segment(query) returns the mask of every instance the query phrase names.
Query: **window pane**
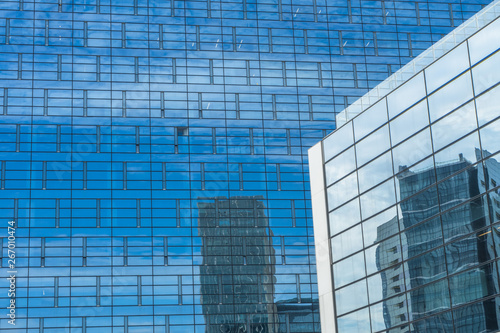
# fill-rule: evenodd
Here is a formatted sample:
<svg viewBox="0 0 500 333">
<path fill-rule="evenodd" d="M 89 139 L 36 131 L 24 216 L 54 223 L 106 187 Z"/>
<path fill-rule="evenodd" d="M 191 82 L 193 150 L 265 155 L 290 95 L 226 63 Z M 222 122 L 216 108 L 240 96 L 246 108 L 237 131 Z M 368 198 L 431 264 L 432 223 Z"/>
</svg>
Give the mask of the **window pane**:
<svg viewBox="0 0 500 333">
<path fill-rule="evenodd" d="M 328 203 L 329 210 L 335 209 L 337 207 L 356 196 L 358 193 L 358 185 L 356 173 L 355 172 L 331 186 L 327 189 Z"/>
<path fill-rule="evenodd" d="M 360 193 L 362 193 L 370 188 L 387 179 L 393 175 L 392 170 L 392 158 L 390 151 L 364 166 L 358 170 L 359 187 Z"/>
<path fill-rule="evenodd" d="M 491 87 L 497 84 L 500 80 L 500 71 L 498 71 L 498 65 L 500 62 L 500 52 L 498 52 L 493 55 L 474 67 L 472 70 L 474 87 L 474 92 L 476 96 Z"/>
<path fill-rule="evenodd" d="M 355 199 L 332 212 L 329 215 L 330 230 L 331 236 L 336 234 L 352 226 L 357 223 L 361 220 L 360 214 L 359 199 Z"/>
<path fill-rule="evenodd" d="M 371 190 L 367 192 L 360 197 L 361 205 L 362 218 L 367 218 L 395 204 L 395 196 L 394 181 L 391 177 L 391 179 Z"/>
<path fill-rule="evenodd" d="M 403 265 L 399 265 L 397 266 L 376 274 L 372 276 L 367 279 L 369 294 L 369 299 L 370 303 L 378 302 L 379 301 L 390 297 L 405 291 Z"/>
<path fill-rule="evenodd" d="M 365 275 L 365 269 L 364 254 L 361 252 L 332 265 L 333 267 L 333 274 L 334 278 L 335 288 L 341 287 L 347 284 L 364 277 Z"/>
<path fill-rule="evenodd" d="M 408 320 L 406 296 L 404 295 L 400 295 L 370 307 L 370 311 L 372 327 L 373 332 L 381 330 L 403 324 Z M 388 333 L 403 332 L 407 332 L 409 331 L 407 326 L 403 326 L 386 332 Z M 387 320 L 388 316 L 387 309 L 391 309 L 390 320 Z"/>
<path fill-rule="evenodd" d="M 357 163 L 358 167 L 364 164 L 378 155 L 390 148 L 390 144 L 388 126 L 386 125 L 356 144 L 356 151 Z"/>
<path fill-rule="evenodd" d="M 434 216 L 439 212 L 438 201 L 438 196 L 436 186 L 432 186 L 424 191 L 417 194 L 404 201 L 399 204 L 403 221 L 406 227 L 412 226 L 417 224 L 425 220 Z M 431 172 L 434 170 L 430 170 Z"/>
<path fill-rule="evenodd" d="M 439 217 L 436 217 L 410 229 L 406 229 L 403 233 L 402 238 L 406 239 L 407 247 L 407 251 L 403 251 L 403 259 L 405 260 L 421 254 L 429 250 L 442 245 L 443 241 L 441 225 L 441 221 Z M 404 219 L 402 219 L 403 223 Z"/>
<path fill-rule="evenodd" d="M 337 314 L 340 315 L 364 306 L 368 304 L 367 289 L 366 284 L 366 280 L 363 280 L 338 290 L 335 293 L 336 306 Z M 354 294 L 357 297 L 353 297 Z M 368 327 L 368 333 L 369 331 L 369 325 Z M 346 332 L 350 332 L 348 329 Z"/>
<path fill-rule="evenodd" d="M 489 296 L 498 293 L 498 283 L 496 263 L 493 262 L 454 276 L 450 278 L 450 288 L 452 303 L 453 306 L 463 304 Z"/>
<path fill-rule="evenodd" d="M 414 319 L 418 319 L 431 314 L 448 309 L 450 305 L 448 286 L 448 281 L 445 279 L 424 287 L 411 291 L 409 297 L 411 301 L 411 314 Z"/>
<path fill-rule="evenodd" d="M 327 161 L 339 153 L 353 144 L 354 140 L 352 128 L 352 124 L 353 123 L 349 122 L 337 130 L 334 134 L 327 137 L 323 142 L 324 160 Z"/>
<path fill-rule="evenodd" d="M 430 118 L 431 122 L 433 122 L 472 98 L 472 84 L 470 71 L 468 71 L 459 77 L 434 93 L 428 97 Z"/>
<path fill-rule="evenodd" d="M 429 94 L 462 72 L 466 70 L 469 66 L 467 43 L 464 42 L 451 51 L 447 54 L 425 69 L 425 78 L 427 87 L 427 91 Z"/>
<path fill-rule="evenodd" d="M 338 318 L 338 328 L 339 332 L 359 333 L 363 333 L 370 332 L 370 325 L 369 312 L 368 308 L 366 308 L 355 312 L 345 316 Z"/>
<path fill-rule="evenodd" d="M 355 117 L 353 121 L 355 134 L 355 139 L 358 141 L 369 133 L 388 121 L 387 114 L 386 100 L 385 98 L 380 101 L 366 110 L 356 117 Z"/>
<path fill-rule="evenodd" d="M 500 29 L 500 20 L 496 20 L 468 39 L 470 56 L 472 65 L 478 62 L 494 51 L 500 47 L 498 37 L 498 32 Z"/>
<path fill-rule="evenodd" d="M 408 137 L 412 135 L 420 130 L 429 124 L 429 121 L 427 107 L 427 101 L 424 100 L 418 104 L 408 110 L 390 122 L 391 141 L 393 146 L 404 140 Z"/>
<path fill-rule="evenodd" d="M 446 276 L 446 265 L 443 248 L 440 248 L 408 261 L 406 265 L 408 272 L 406 281 L 408 289 L 414 289 L 431 282 L 437 280 Z"/>
<path fill-rule="evenodd" d="M 362 248 L 362 242 L 361 225 L 358 225 L 332 238 L 331 241 L 332 261 L 336 261 L 346 257 Z"/>
<path fill-rule="evenodd" d="M 500 151 L 500 118 L 480 129 L 480 135 L 483 152 L 483 158 L 486 158 L 486 155 L 495 154 Z"/>
<path fill-rule="evenodd" d="M 476 104 L 478 120 L 479 126 L 482 126 L 492 120 L 498 117 L 500 113 L 499 109 L 500 103 L 500 85 L 499 85 L 476 99 Z"/>
<path fill-rule="evenodd" d="M 367 275 L 370 275 L 380 270 L 383 270 L 390 267 L 401 263 L 401 250 L 400 239 L 398 235 L 397 235 L 385 240 L 377 245 L 373 246 L 365 251 L 365 255 Z M 391 222 L 390 224 L 384 226 L 388 228 L 394 228 L 394 226 Z"/>
<path fill-rule="evenodd" d="M 380 226 L 389 222 L 390 221 L 394 222 L 394 220 L 397 221 L 397 212 L 395 206 L 367 220 L 362 223 L 363 229 L 363 237 L 365 246 L 369 246 L 377 242 L 381 239 L 383 239 L 379 237 L 388 237 L 398 232 L 399 231 L 397 227 L 391 228 L 384 228 L 385 233 L 380 235 L 379 234 L 379 230 Z"/>
<path fill-rule="evenodd" d="M 398 88 L 395 91 L 388 95 L 387 99 L 389 114 L 389 119 L 394 117 L 415 103 L 426 96 L 424 81 L 423 77 L 423 73 L 420 73 L 414 77 Z"/>
<path fill-rule="evenodd" d="M 398 202 L 418 193 L 420 191 L 436 182 L 435 173 L 433 169 L 434 165 L 434 161 L 432 157 L 430 157 L 425 160 L 409 168 L 404 168 L 400 166 L 399 173 L 396 178 L 396 193 Z"/>
<path fill-rule="evenodd" d="M 452 174 L 476 161 L 479 153 L 479 138 L 477 132 L 473 132 L 473 133 L 435 154 L 436 173 L 438 181 Z"/>
<path fill-rule="evenodd" d="M 325 170 L 326 176 L 327 186 L 335 182 L 341 178 L 345 176 L 351 172 L 356 169 L 356 164 L 354 151 L 354 147 L 352 147 L 328 162 L 325 166 Z"/>
<path fill-rule="evenodd" d="M 476 115 L 474 106 L 474 102 L 471 102 L 450 114 L 445 117 L 431 126 L 434 149 L 436 151 L 447 145 L 477 128 Z"/>
<path fill-rule="evenodd" d="M 425 130 L 414 136 L 393 149 L 394 169 L 395 173 L 403 171 L 408 167 L 411 166 L 432 154 L 432 148 L 430 130 L 426 128 Z"/>
</svg>

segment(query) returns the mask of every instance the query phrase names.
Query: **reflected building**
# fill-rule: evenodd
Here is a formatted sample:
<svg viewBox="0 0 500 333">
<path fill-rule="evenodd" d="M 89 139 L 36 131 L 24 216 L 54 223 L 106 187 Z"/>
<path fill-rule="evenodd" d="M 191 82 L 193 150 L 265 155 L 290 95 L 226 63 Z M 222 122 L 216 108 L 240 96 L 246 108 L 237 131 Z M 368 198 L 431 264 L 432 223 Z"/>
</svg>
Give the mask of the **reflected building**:
<svg viewBox="0 0 500 333">
<path fill-rule="evenodd" d="M 319 305 L 315 299 L 301 299 L 300 301 L 296 298 L 278 301 L 276 303 L 276 309 L 279 322 L 278 333 L 305 333 L 314 332 L 318 327 L 312 327 L 308 323 L 315 320 L 312 316 L 319 311 Z M 312 305 L 313 312 L 311 312 L 311 303 Z"/>
<path fill-rule="evenodd" d="M 500 76 L 496 70 L 500 64 L 500 1 L 495 1 L 456 32 L 452 33 L 370 93 L 337 116 L 340 127 L 309 151 L 312 198 L 322 327 L 334 327 L 337 333 L 422 332 L 497 332 L 500 328 L 500 292 L 498 267 L 500 259 L 500 111 Z"/>
<path fill-rule="evenodd" d="M 274 249 L 272 245 L 272 234 L 266 214 L 262 196 L 236 196 L 232 197 L 199 198 L 198 209 L 198 231 L 202 241 L 200 274 L 201 292 L 201 303 L 206 325 L 205 333 L 255 333 L 267 333 L 276 332 L 276 307 L 274 303 L 275 263 Z"/>
</svg>

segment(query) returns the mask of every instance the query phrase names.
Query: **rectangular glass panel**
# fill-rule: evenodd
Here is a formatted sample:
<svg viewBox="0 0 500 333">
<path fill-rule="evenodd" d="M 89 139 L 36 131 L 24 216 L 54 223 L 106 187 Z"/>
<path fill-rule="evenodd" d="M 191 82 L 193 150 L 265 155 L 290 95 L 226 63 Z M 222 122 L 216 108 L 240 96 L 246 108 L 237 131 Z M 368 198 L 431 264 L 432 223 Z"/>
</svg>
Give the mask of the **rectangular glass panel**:
<svg viewBox="0 0 500 333">
<path fill-rule="evenodd" d="M 441 222 L 440 218 L 436 217 L 416 226 L 416 227 L 404 230 L 401 236 L 403 245 L 403 261 L 421 254 L 427 251 L 442 245 L 443 241 Z"/>
<path fill-rule="evenodd" d="M 431 122 L 435 121 L 456 108 L 466 102 L 473 97 L 472 90 L 472 84 L 470 71 L 467 71 L 459 77 L 454 80 L 428 97 L 430 118 Z"/>
<path fill-rule="evenodd" d="M 336 261 L 346 257 L 351 254 L 362 249 L 362 240 L 361 225 L 358 225 L 336 236 L 331 239 L 331 245 L 332 261 Z"/>
<path fill-rule="evenodd" d="M 345 313 L 367 305 L 368 303 L 367 291 L 366 280 L 362 280 L 353 284 L 343 288 L 335 291 L 336 308 L 338 316 Z M 352 296 L 357 295 L 354 297 Z"/>
<path fill-rule="evenodd" d="M 338 318 L 337 322 L 338 324 L 338 331 L 340 332 L 359 333 L 363 333 L 370 332 L 370 323 L 369 312 L 368 308 L 365 308 L 342 317 Z"/>
<path fill-rule="evenodd" d="M 395 197 L 394 180 L 392 178 L 373 189 L 360 196 L 361 210 L 362 214 L 362 218 L 367 218 L 395 204 Z"/>
<path fill-rule="evenodd" d="M 359 202 L 357 198 L 337 209 L 333 211 L 329 214 L 330 236 L 334 235 L 352 226 L 357 223 L 361 220 Z"/>
<path fill-rule="evenodd" d="M 403 265 L 399 265 L 394 267 L 371 276 L 367 279 L 369 295 L 369 299 L 370 303 L 374 303 L 384 299 L 388 298 L 405 291 L 405 282 L 404 276 Z"/>
<path fill-rule="evenodd" d="M 500 151 L 500 117 L 486 126 L 480 129 L 480 135 L 481 145 L 483 152 L 483 158 L 485 158 L 491 154 L 491 155 L 495 154 Z"/>
<path fill-rule="evenodd" d="M 469 67 L 469 60 L 468 56 L 467 43 L 464 42 L 445 55 L 425 69 L 425 77 L 427 88 L 427 93 L 429 94 L 465 70 Z"/>
<path fill-rule="evenodd" d="M 358 171 L 359 190 L 361 194 L 362 193 L 370 188 L 387 179 L 393 175 L 392 170 L 392 156 L 390 151 L 389 151 L 361 168 Z"/>
<path fill-rule="evenodd" d="M 349 122 L 340 128 L 335 131 L 335 133 L 327 137 L 323 142 L 323 146 L 324 160 L 327 161 L 339 153 L 353 144 L 354 140 L 352 126 L 352 122 Z"/>
<path fill-rule="evenodd" d="M 473 132 L 473 133 L 447 147 L 434 155 L 436 167 L 435 171 L 437 176 L 438 181 L 453 174 L 454 173 L 472 164 L 481 156 L 480 151 L 479 138 L 477 132 Z"/>
<path fill-rule="evenodd" d="M 499 116 L 499 111 L 498 107 L 500 104 L 500 85 L 499 85 L 476 99 L 476 104 L 478 120 L 479 126 L 482 126 L 492 120 Z"/>
<path fill-rule="evenodd" d="M 496 53 L 475 66 L 472 70 L 474 88 L 474 92 L 476 96 L 493 86 L 500 82 L 500 71 L 498 71 L 498 65 L 500 62 L 500 52 L 496 52 Z"/>
<path fill-rule="evenodd" d="M 328 204 L 329 210 L 335 209 L 337 207 L 341 205 L 345 202 L 350 200 L 358 194 L 358 184 L 356 172 L 355 172 L 340 181 L 331 186 L 327 190 Z"/>
<path fill-rule="evenodd" d="M 496 262 L 493 262 L 462 273 L 450 278 L 450 290 L 453 307 L 454 306 L 471 302 L 498 293 L 498 282 Z"/>
<path fill-rule="evenodd" d="M 434 150 L 435 152 L 447 145 L 474 130 L 477 128 L 476 114 L 475 111 L 474 102 L 470 102 L 432 125 L 431 127 Z"/>
<path fill-rule="evenodd" d="M 416 288 L 444 277 L 446 276 L 446 265 L 444 253 L 444 249 L 442 247 L 410 260 L 405 265 L 407 270 L 406 275 L 406 283 L 408 290 Z"/>
<path fill-rule="evenodd" d="M 383 237 L 387 237 L 398 232 L 400 230 L 397 228 L 384 228 L 385 233 L 383 235 L 379 235 L 380 231 L 379 232 L 379 227 L 387 223 L 397 221 L 397 212 L 395 206 L 389 209 L 367 220 L 362 223 L 363 229 L 363 235 L 364 243 L 366 247 L 371 245 L 379 241 L 381 236 Z"/>
<path fill-rule="evenodd" d="M 423 72 L 416 75 L 416 76 L 409 80 L 390 94 L 387 97 L 387 101 L 389 113 L 389 119 L 394 117 L 418 101 L 426 96 L 424 80 Z"/>
<path fill-rule="evenodd" d="M 365 250 L 365 256 L 367 275 L 370 275 L 378 271 L 383 270 L 390 267 L 401 263 L 402 259 L 401 254 L 402 254 L 400 240 L 398 234 L 381 242 L 380 243 Z M 387 227 L 394 227 L 391 225 L 387 225 Z"/>
<path fill-rule="evenodd" d="M 386 125 L 381 128 L 364 139 L 356 144 L 356 153 L 357 163 L 358 167 L 364 164 L 378 155 L 390 148 L 390 143 L 388 126 Z"/>
<path fill-rule="evenodd" d="M 363 112 L 353 119 L 354 128 L 355 136 L 355 140 L 358 141 L 371 132 L 388 121 L 387 114 L 386 99 L 384 98 Z"/>
<path fill-rule="evenodd" d="M 352 147 L 347 150 L 325 164 L 325 169 L 327 186 L 333 183 L 352 172 L 352 171 L 356 169 L 356 163 L 354 151 L 354 147 Z"/>
<path fill-rule="evenodd" d="M 468 39 L 471 64 L 473 65 L 480 61 L 487 56 L 499 48 L 498 32 L 500 29 L 500 20 L 497 19 L 475 34 Z"/>
<path fill-rule="evenodd" d="M 450 303 L 448 287 L 448 281 L 445 279 L 418 289 L 411 291 L 408 296 L 411 307 L 411 316 L 415 319 L 419 319 L 437 312 L 445 310 L 450 308 Z"/>
<path fill-rule="evenodd" d="M 364 277 L 365 275 L 365 267 L 364 256 L 363 252 L 361 252 L 356 254 L 338 262 L 333 264 L 333 268 L 334 284 L 335 288 L 339 288 L 347 284 Z"/>
<path fill-rule="evenodd" d="M 409 167 L 429 156 L 432 154 L 431 134 L 429 129 L 426 129 L 396 147 L 392 149 L 393 155 L 394 169 L 395 173 L 401 172 L 405 170 Z"/>
<path fill-rule="evenodd" d="M 428 101 L 424 100 L 411 108 L 390 122 L 390 126 L 391 140 L 393 146 L 404 140 L 420 130 L 429 124 L 429 119 L 427 107 L 427 102 Z"/>
<path fill-rule="evenodd" d="M 408 320 L 406 296 L 404 295 L 400 295 L 377 304 L 370 307 L 371 322 L 372 326 L 372 331 L 375 332 L 406 323 Z M 402 327 L 398 327 L 393 330 L 387 331 L 387 333 L 404 332 L 409 332 L 407 325 Z"/>
</svg>

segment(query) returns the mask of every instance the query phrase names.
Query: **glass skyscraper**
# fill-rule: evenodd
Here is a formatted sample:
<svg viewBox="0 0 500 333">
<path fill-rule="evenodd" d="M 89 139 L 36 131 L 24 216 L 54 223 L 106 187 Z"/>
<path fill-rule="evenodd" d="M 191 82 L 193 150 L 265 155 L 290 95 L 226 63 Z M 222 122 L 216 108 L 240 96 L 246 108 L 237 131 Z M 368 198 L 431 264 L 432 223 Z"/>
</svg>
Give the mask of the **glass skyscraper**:
<svg viewBox="0 0 500 333">
<path fill-rule="evenodd" d="M 497 0 L 338 115 L 339 128 L 310 150 L 311 185 L 318 264 L 318 281 L 322 327 L 335 327 L 337 333 L 394 332 L 442 332 L 471 333 L 500 331 L 500 295 L 498 262 L 500 255 L 500 75 L 497 69 L 500 64 L 500 1 Z"/>
<path fill-rule="evenodd" d="M 0 5 L 0 203 L 3 278 L 9 269 L 8 221 L 15 220 L 16 326 L 7 322 L 8 282 L 4 280 L 5 293 L 0 296 L 0 330 L 26 332 L 316 332 L 320 330 L 313 235 L 306 150 L 335 128 L 335 115 L 491 1 L 487 0 L 435 1 L 282 0 L 188 1 L 164 0 L 1 0 Z"/>
</svg>

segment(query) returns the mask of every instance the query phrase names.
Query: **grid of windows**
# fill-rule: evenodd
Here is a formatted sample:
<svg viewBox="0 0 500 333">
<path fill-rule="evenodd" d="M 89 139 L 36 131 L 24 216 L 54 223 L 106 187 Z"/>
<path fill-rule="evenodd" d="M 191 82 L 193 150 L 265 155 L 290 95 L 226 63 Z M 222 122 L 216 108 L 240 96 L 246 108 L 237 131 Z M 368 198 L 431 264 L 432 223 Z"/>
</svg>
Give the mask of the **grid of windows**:
<svg viewBox="0 0 500 333">
<path fill-rule="evenodd" d="M 89 332 L 104 328 L 123 331 L 208 332 L 318 332 L 319 325 L 306 150 L 334 127 L 334 115 L 484 6 L 489 0 L 436 1 L 272 0 L 201 1 L 149 0 L 0 0 L 0 208 L 3 218 L 17 221 L 17 329 L 48 332 L 66 330 Z M 2 271 L 7 271 L 7 243 L 3 237 Z M 5 317 L 0 318 L 0 329 L 11 329 Z M 9 302 L 5 295 L 0 295 L 0 301 Z"/>
<path fill-rule="evenodd" d="M 338 332 L 425 332 L 429 331 L 460 332 L 497 331 L 500 327 L 500 308 L 498 264 L 500 240 L 499 188 L 500 166 L 500 113 L 499 109 L 500 77 L 497 70 L 500 58 L 499 44 L 500 18 L 493 21 L 383 98 L 378 101 L 322 141 L 328 218 L 333 292 L 332 296 Z"/>
</svg>

